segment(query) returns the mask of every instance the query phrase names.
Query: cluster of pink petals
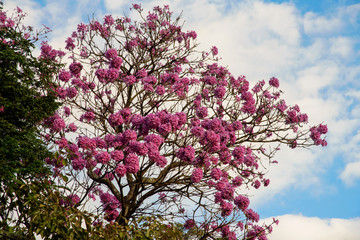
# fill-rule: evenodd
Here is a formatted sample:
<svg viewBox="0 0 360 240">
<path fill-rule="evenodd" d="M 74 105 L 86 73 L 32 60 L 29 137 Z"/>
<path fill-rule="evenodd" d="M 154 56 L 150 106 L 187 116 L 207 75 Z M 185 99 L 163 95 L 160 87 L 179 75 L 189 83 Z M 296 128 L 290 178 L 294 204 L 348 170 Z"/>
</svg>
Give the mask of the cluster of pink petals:
<svg viewBox="0 0 360 240">
<path fill-rule="evenodd" d="M 116 210 L 120 208 L 121 208 L 121 204 L 116 198 L 116 197 L 111 194 L 106 192 L 107 193 L 102 193 L 100 196 L 101 203 L 103 204 L 103 208 L 106 214 L 106 220 L 111 221 L 115 220 L 119 214 L 120 213 Z"/>
<path fill-rule="evenodd" d="M 56 114 L 52 116 L 51 116 L 44 120 L 44 124 L 48 127 L 49 127 L 51 132 L 55 132 L 56 133 L 60 132 L 65 129 L 66 125 L 65 121 L 59 116 L 61 115 Z"/>
<path fill-rule="evenodd" d="M 320 124 L 320 125 L 316 127 L 312 127 L 310 130 L 311 134 L 310 135 L 311 139 L 314 141 L 315 145 L 327 146 L 327 141 L 325 139 L 321 139 L 321 135 L 326 134 L 328 130 L 327 125 Z"/>
<path fill-rule="evenodd" d="M 200 168 L 195 168 L 192 173 L 191 177 L 191 181 L 194 183 L 196 183 L 200 182 L 203 176 L 203 170 Z"/>
</svg>

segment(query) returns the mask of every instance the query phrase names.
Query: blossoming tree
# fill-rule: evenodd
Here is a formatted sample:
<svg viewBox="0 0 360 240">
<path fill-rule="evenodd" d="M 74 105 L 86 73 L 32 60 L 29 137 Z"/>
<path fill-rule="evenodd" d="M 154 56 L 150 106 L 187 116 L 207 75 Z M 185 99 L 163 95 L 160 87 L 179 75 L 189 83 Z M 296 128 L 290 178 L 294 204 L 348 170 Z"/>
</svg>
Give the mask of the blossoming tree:
<svg viewBox="0 0 360 240">
<path fill-rule="evenodd" d="M 250 202 L 245 189 L 267 187 L 271 181 L 265 177 L 265 165 L 269 164 L 281 144 L 293 148 L 327 144 L 322 135 L 327 133 L 326 125 L 320 125 L 309 128 L 305 127 L 309 118 L 296 106 L 287 106 L 278 89 L 280 80 L 273 77 L 268 82 L 260 81 L 251 88 L 249 83 L 244 76 L 235 77 L 224 67 L 218 65 L 218 50 L 213 46 L 209 52 L 201 52 L 197 50 L 195 31 L 183 32 L 179 18 L 173 18 L 168 6 L 156 7 L 145 16 L 140 5 L 134 4 L 132 10 L 139 13 L 139 21 L 132 21 L 129 17 L 117 18 L 107 15 L 102 22 L 93 20 L 88 24 L 81 23 L 66 41 L 71 63 L 59 73 L 54 88 L 64 106 L 57 114 L 47 119 L 44 123 L 48 128 L 47 140 L 54 142 L 59 155 L 46 161 L 54 166 L 55 173 L 63 177 L 70 195 L 61 204 L 81 206 L 90 198 L 97 199 L 102 203 L 101 209 L 107 222 L 125 225 L 143 216 L 162 216 L 165 223 L 183 222 L 184 233 L 191 232 L 202 238 L 221 236 L 230 239 L 242 237 L 248 239 L 265 239 L 272 226 L 258 226 L 259 215 L 249 207 Z M 45 43 L 42 48 L 42 56 L 46 58 L 53 52 Z"/>
</svg>

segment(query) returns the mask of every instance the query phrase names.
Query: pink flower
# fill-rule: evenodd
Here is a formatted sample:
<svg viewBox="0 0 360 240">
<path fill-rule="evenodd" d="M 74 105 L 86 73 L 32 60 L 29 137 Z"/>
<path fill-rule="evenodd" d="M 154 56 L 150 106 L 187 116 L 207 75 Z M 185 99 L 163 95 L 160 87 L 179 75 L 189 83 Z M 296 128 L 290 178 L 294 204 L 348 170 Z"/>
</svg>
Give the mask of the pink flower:
<svg viewBox="0 0 360 240">
<path fill-rule="evenodd" d="M 176 154 L 176 155 L 179 159 L 189 163 L 192 163 L 195 158 L 195 149 L 190 145 L 187 146 L 183 148 L 180 148 Z"/>
<path fill-rule="evenodd" d="M 221 215 L 223 217 L 225 217 L 230 215 L 233 209 L 233 205 L 230 202 L 222 201 L 221 206 L 221 212 L 222 210 Z"/>
<path fill-rule="evenodd" d="M 85 160 L 82 158 L 75 158 L 77 159 L 73 159 L 71 163 L 74 170 L 80 170 L 84 169 L 86 164 L 86 160 Z"/>
<path fill-rule="evenodd" d="M 148 84 L 153 85 L 157 83 L 157 78 L 154 76 L 147 76 L 147 72 L 145 71 L 140 71 L 137 73 L 137 77 L 139 77 L 139 76 L 143 78 L 143 83 L 147 83 Z M 160 84 L 159 86 L 161 86 Z"/>
<path fill-rule="evenodd" d="M 71 199 L 71 204 L 72 206 L 79 202 L 80 200 L 79 196 L 75 194 L 72 194 L 67 197 Z"/>
<path fill-rule="evenodd" d="M 147 143 L 152 143 L 157 147 L 159 147 L 164 141 L 164 139 L 160 136 L 156 134 L 151 134 L 147 135 L 144 139 Z"/>
<path fill-rule="evenodd" d="M 216 46 L 213 46 L 211 49 L 212 54 L 215 56 L 218 54 L 218 50 Z"/>
<path fill-rule="evenodd" d="M 237 160 L 241 160 L 240 163 L 242 163 L 244 158 L 245 150 L 246 150 L 245 147 L 241 146 L 236 147 L 233 151 L 232 154 Z"/>
<path fill-rule="evenodd" d="M 117 198 L 109 193 L 102 193 L 100 196 L 101 203 L 103 203 L 103 208 L 107 215 L 107 220 L 110 221 L 115 220 L 118 214 L 119 213 L 115 210 L 118 208 L 121 208 L 121 204 L 117 199 Z"/>
<path fill-rule="evenodd" d="M 135 141 L 137 139 L 137 135 L 136 131 L 132 130 L 131 130 L 127 129 L 129 130 L 124 131 L 122 135 L 122 142 L 124 145 L 131 141 Z"/>
<path fill-rule="evenodd" d="M 226 91 L 225 87 L 221 86 L 217 87 L 214 91 L 214 94 L 216 98 L 221 98 L 219 99 L 223 98 L 226 92 Z"/>
<path fill-rule="evenodd" d="M 147 115 L 145 118 L 145 122 L 146 126 L 150 129 L 155 129 L 159 126 L 161 122 L 159 117 L 158 117 L 154 114 L 150 113 L 152 114 Z"/>
<path fill-rule="evenodd" d="M 156 93 L 161 96 L 165 94 L 165 90 L 164 86 L 160 85 L 158 85 L 155 90 Z"/>
<path fill-rule="evenodd" d="M 279 104 L 277 104 L 276 108 L 277 106 L 277 110 L 278 109 L 282 112 L 284 112 L 288 107 L 285 102 L 284 100 L 281 100 Z"/>
<path fill-rule="evenodd" d="M 197 183 L 200 182 L 203 176 L 203 170 L 200 168 L 195 168 L 191 176 L 191 180 L 193 183 Z"/>
<path fill-rule="evenodd" d="M 110 82 L 114 82 L 113 81 L 118 79 L 119 75 L 119 74 L 118 70 L 114 68 L 110 68 L 107 72 L 107 78 Z"/>
<path fill-rule="evenodd" d="M 211 174 L 210 174 L 213 179 L 215 180 L 219 180 L 221 178 L 222 174 L 222 173 L 221 169 L 217 168 L 213 168 L 211 171 Z"/>
<path fill-rule="evenodd" d="M 68 82 L 71 77 L 70 72 L 63 70 L 62 70 L 59 75 L 59 79 L 64 82 Z"/>
<path fill-rule="evenodd" d="M 70 87 L 66 89 L 67 93 L 66 94 L 67 97 L 71 99 L 75 97 L 76 97 L 76 96 L 78 92 L 76 88 L 74 87 Z"/>
<path fill-rule="evenodd" d="M 259 220 L 259 215 L 251 209 L 246 209 L 244 212 L 248 219 L 253 222 L 258 222 Z"/>
<path fill-rule="evenodd" d="M 104 23 L 108 25 L 113 25 L 114 24 L 114 20 L 112 16 L 110 15 L 106 15 L 104 18 Z"/>
<path fill-rule="evenodd" d="M 138 4 L 132 4 L 133 8 L 136 10 L 141 10 L 141 6 Z"/>
<path fill-rule="evenodd" d="M 197 37 L 197 35 L 195 31 L 191 31 L 187 33 L 187 36 L 193 39 L 196 39 Z"/>
<path fill-rule="evenodd" d="M 51 129 L 54 132 L 59 132 L 65 128 L 66 126 L 65 122 L 62 118 L 58 117 L 59 118 L 56 118 L 53 122 Z"/>
<path fill-rule="evenodd" d="M 118 69 L 120 68 L 123 61 L 121 57 L 116 57 L 112 59 L 110 63 L 110 68 Z"/>
<path fill-rule="evenodd" d="M 317 129 L 319 133 L 320 132 L 322 134 L 326 134 L 328 131 L 327 125 L 324 125 L 320 124 Z"/>
<path fill-rule="evenodd" d="M 269 80 L 269 84 L 274 87 L 277 88 L 279 87 L 279 80 L 277 78 L 273 77 Z"/>
<path fill-rule="evenodd" d="M 124 78 L 124 82 L 128 84 L 128 85 L 132 85 L 138 82 L 138 80 L 135 76 L 131 75 L 129 76 L 128 76 Z"/>
<path fill-rule="evenodd" d="M 78 62 L 74 62 L 70 64 L 69 68 L 72 75 L 78 77 L 80 76 L 80 73 L 83 67 L 81 63 Z"/>
<path fill-rule="evenodd" d="M 221 151 L 219 154 L 219 158 L 221 162 L 225 164 L 229 164 L 231 161 L 231 155 L 228 150 L 224 150 L 226 151 Z"/>
<path fill-rule="evenodd" d="M 185 222 L 184 227 L 186 229 L 190 229 L 195 227 L 195 221 L 191 219 L 187 219 Z"/>
<path fill-rule="evenodd" d="M 77 125 L 76 127 L 75 123 L 70 123 L 68 126 L 69 131 L 74 132 L 77 130 Z"/>
<path fill-rule="evenodd" d="M 95 159 L 96 159 L 98 163 L 105 164 L 110 161 L 110 156 L 108 152 L 102 152 L 98 153 L 95 157 Z"/>
<path fill-rule="evenodd" d="M 161 124 L 158 128 L 157 126 L 157 130 L 161 135 L 165 136 L 169 133 L 171 132 L 172 128 L 171 124 L 169 123 L 165 123 L 167 124 Z"/>
<path fill-rule="evenodd" d="M 200 119 L 205 118 L 208 114 L 208 109 L 205 107 L 200 107 L 196 109 L 196 114 Z"/>
<path fill-rule="evenodd" d="M 158 151 L 153 151 L 148 153 L 150 154 L 148 155 L 150 160 L 156 163 L 156 165 L 160 167 L 161 168 L 165 167 L 167 163 L 167 161 L 166 157 L 162 156 Z"/>
<path fill-rule="evenodd" d="M 130 108 L 124 108 L 120 111 L 125 123 L 129 123 L 131 119 L 132 115 L 131 110 Z"/>
<path fill-rule="evenodd" d="M 94 120 L 95 118 L 95 114 L 92 112 L 88 112 L 84 113 L 82 116 L 81 114 L 80 121 L 87 120 L 85 121 L 90 122 Z"/>
<path fill-rule="evenodd" d="M 131 153 L 125 158 L 124 162 L 126 169 L 128 173 L 137 173 L 139 169 L 139 162 L 138 157 L 135 153 Z"/>
<path fill-rule="evenodd" d="M 264 182 L 264 186 L 267 187 L 270 183 L 270 179 L 265 179 Z"/>
<path fill-rule="evenodd" d="M 240 176 L 236 176 L 232 181 L 232 184 L 236 187 L 240 186 L 241 185 L 243 180 L 242 179 Z"/>
<path fill-rule="evenodd" d="M 256 180 L 253 185 L 254 187 L 254 188 L 258 189 L 261 185 L 260 181 L 258 180 Z"/>
<path fill-rule="evenodd" d="M 242 195 L 240 195 L 235 198 L 234 202 L 237 207 L 243 211 L 248 208 L 249 204 L 250 204 L 250 200 L 246 197 Z"/>
<path fill-rule="evenodd" d="M 152 85 L 150 84 L 146 84 L 148 83 L 144 84 L 144 90 L 149 92 L 153 92 L 154 90 Z"/>
<path fill-rule="evenodd" d="M 140 79 L 147 77 L 148 74 L 147 73 L 146 69 L 142 69 L 140 70 L 136 73 L 136 77 Z M 152 77 L 146 80 L 146 81 L 148 84 L 150 80 L 151 83 L 154 79 L 156 83 L 156 78 L 152 76 Z"/>
<path fill-rule="evenodd" d="M 119 162 L 124 159 L 124 155 L 123 151 L 119 150 L 115 150 L 111 152 L 111 158 L 118 162 Z"/>
<path fill-rule="evenodd" d="M 129 143 L 129 152 L 133 152 L 140 156 L 143 156 L 147 154 L 148 150 L 148 148 L 147 148 L 145 143 L 143 143 L 136 141 L 132 141 L 130 142 Z"/>
<path fill-rule="evenodd" d="M 93 139 L 97 142 L 96 143 L 97 148 L 103 149 L 107 148 L 107 144 L 106 143 L 102 138 L 98 137 L 97 137 Z"/>
<path fill-rule="evenodd" d="M 126 175 L 127 171 L 126 167 L 122 164 L 120 164 L 116 167 L 115 172 L 119 177 L 122 177 Z"/>
<path fill-rule="evenodd" d="M 114 114 L 110 114 L 109 119 L 108 119 L 110 124 L 112 127 L 116 127 L 122 125 L 124 121 L 122 117 L 120 112 L 118 112 Z"/>
<path fill-rule="evenodd" d="M 234 192 L 235 190 L 230 184 L 226 184 L 221 190 L 221 197 L 224 199 L 229 200 L 233 199 Z"/>
<path fill-rule="evenodd" d="M 191 133 L 196 137 L 200 138 L 202 137 L 204 133 L 204 129 L 203 128 L 199 126 L 196 126 L 191 129 Z"/>
<path fill-rule="evenodd" d="M 63 107 L 64 111 L 64 114 L 67 118 L 71 113 L 71 111 L 69 107 L 65 106 Z"/>
<path fill-rule="evenodd" d="M 105 52 L 105 57 L 109 59 L 113 59 L 117 57 L 118 54 L 116 49 L 111 48 L 109 49 Z"/>
<path fill-rule="evenodd" d="M 107 75 L 107 71 L 104 69 L 97 69 L 95 73 L 95 74 L 98 78 L 100 82 L 104 83 Z"/>
<path fill-rule="evenodd" d="M 69 37 L 65 42 L 66 42 L 66 46 L 65 49 L 70 50 L 70 51 L 74 49 L 75 47 L 74 41 L 73 39 Z"/>
<path fill-rule="evenodd" d="M 227 225 L 223 226 L 221 229 L 222 235 L 223 237 L 227 237 L 230 233 L 230 227 Z"/>
<path fill-rule="evenodd" d="M 66 138 L 64 137 L 63 136 L 60 140 L 56 141 L 56 143 L 59 147 L 60 149 L 64 148 L 68 146 L 68 142 Z"/>
</svg>

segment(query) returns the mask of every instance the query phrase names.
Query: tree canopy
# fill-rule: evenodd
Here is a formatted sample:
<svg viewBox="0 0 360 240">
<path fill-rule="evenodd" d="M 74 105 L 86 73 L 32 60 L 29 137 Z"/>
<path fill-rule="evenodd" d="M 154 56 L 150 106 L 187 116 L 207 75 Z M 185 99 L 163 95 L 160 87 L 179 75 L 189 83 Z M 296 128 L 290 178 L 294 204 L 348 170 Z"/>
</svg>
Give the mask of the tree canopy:
<svg viewBox="0 0 360 240">
<path fill-rule="evenodd" d="M 0 12 L 0 130 L 0 225 L 1 229 L 0 236 L 17 239 L 25 237 L 30 226 L 31 213 L 34 209 L 35 204 L 27 204 L 43 189 L 50 185 L 44 181 L 50 175 L 50 168 L 45 164 L 44 159 L 53 155 L 48 149 L 46 144 L 40 138 L 39 126 L 44 118 L 51 116 L 60 105 L 53 91 L 49 87 L 55 73 L 57 73 L 60 66 L 56 59 L 37 58 L 33 56 L 34 44 L 45 32 L 33 33 L 32 29 L 22 25 L 22 19 L 26 16 L 19 7 L 10 17 L 0 6 Z M 56 55 L 61 55 L 59 51 Z"/>
<path fill-rule="evenodd" d="M 0 127 L 2 127 L 0 145 L 1 176 L 1 208 L 9 208 L 19 216 L 8 216 L 9 211 L 0 214 L 3 235 L 25 225 L 31 236 L 31 230 L 45 238 L 60 239 L 161 239 L 165 237 L 175 239 L 266 239 L 276 221 L 268 225 L 259 225 L 259 216 L 251 207 L 248 188 L 268 187 L 270 180 L 266 176 L 268 166 L 276 162 L 273 158 L 282 145 L 292 148 L 327 145 L 324 135 L 327 131 L 327 125 L 308 126 L 308 116 L 301 112 L 298 105 L 289 106 L 283 98 L 278 78 L 271 77 L 268 82 L 260 81 L 251 86 L 245 76 L 234 76 L 227 68 L 220 65 L 216 45 L 208 51 L 199 51 L 196 31 L 183 31 L 180 17 L 174 17 L 168 6 L 154 8 L 146 14 L 140 5 L 134 3 L 131 10 L 139 13 L 137 18 L 105 16 L 101 21 L 94 19 L 87 23 L 80 23 L 70 37 L 65 40 L 67 53 L 53 49 L 47 42 L 42 42 L 40 56 L 36 58 L 32 56 L 33 43 L 26 29 L 1 12 L 0 74 L 1 78 L 0 101 Z M 52 167 L 50 176 L 44 163 Z M 24 16 L 18 8 L 18 20 Z"/>
<path fill-rule="evenodd" d="M 98 199 L 102 204 L 103 219 L 108 223 L 126 226 L 144 216 L 163 216 L 163 222 L 171 227 L 176 222 L 182 223 L 184 232 L 203 239 L 222 236 L 231 240 L 241 236 L 246 239 L 265 239 L 273 226 L 258 226 L 259 215 L 249 207 L 250 201 L 246 193 L 247 188 L 267 187 L 270 182 L 265 176 L 265 167 L 273 162 L 273 157 L 282 144 L 293 148 L 327 144 L 322 135 L 327 133 L 326 125 L 306 127 L 308 116 L 301 112 L 298 105 L 288 106 L 281 96 L 278 78 L 272 77 L 268 82 L 260 81 L 251 87 L 245 76 L 234 77 L 228 69 L 218 64 L 218 50 L 214 45 L 209 52 L 199 52 L 195 31 L 183 31 L 180 17 L 174 18 L 168 6 L 156 7 L 145 16 L 140 4 L 133 4 L 132 10 L 138 12 L 139 16 L 135 21 L 127 17 L 117 18 L 107 14 L 102 21 L 94 20 L 87 24 L 81 23 L 66 41 L 66 48 L 72 62 L 58 74 L 56 92 L 64 105 L 63 109 L 45 121 L 50 136 L 58 150 L 57 158 L 47 160 L 59 174 L 70 176 L 62 183 L 73 188 L 67 193 L 73 197 L 73 204 L 84 204 L 89 198 Z"/>
</svg>

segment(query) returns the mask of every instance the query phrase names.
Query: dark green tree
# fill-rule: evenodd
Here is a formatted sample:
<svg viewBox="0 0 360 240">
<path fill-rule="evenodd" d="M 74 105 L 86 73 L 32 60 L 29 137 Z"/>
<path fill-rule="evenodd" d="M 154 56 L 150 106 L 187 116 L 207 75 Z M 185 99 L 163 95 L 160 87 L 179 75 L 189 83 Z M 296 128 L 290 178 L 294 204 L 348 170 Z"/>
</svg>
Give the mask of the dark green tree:
<svg viewBox="0 0 360 240">
<path fill-rule="evenodd" d="M 26 229 L 31 229 L 30 220 L 34 205 L 34 197 L 41 190 L 50 186 L 47 180 L 51 170 L 44 164 L 44 159 L 52 154 L 40 138 L 39 125 L 43 119 L 53 114 L 59 106 L 51 89 L 50 81 L 54 73 L 58 71 L 60 65 L 56 60 L 62 52 L 42 48 L 42 57 L 36 58 L 33 54 L 36 43 L 46 30 L 34 33 L 31 27 L 24 27 L 21 22 L 25 15 L 19 7 L 12 16 L 7 16 L 0 1 L 0 238 L 11 239 L 29 238 Z"/>
</svg>

